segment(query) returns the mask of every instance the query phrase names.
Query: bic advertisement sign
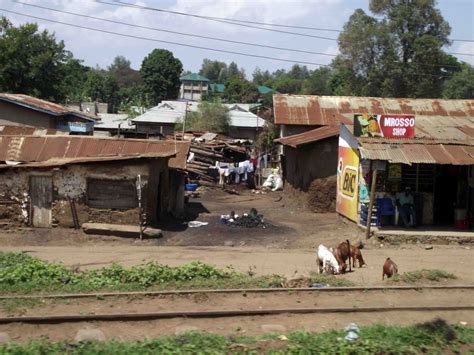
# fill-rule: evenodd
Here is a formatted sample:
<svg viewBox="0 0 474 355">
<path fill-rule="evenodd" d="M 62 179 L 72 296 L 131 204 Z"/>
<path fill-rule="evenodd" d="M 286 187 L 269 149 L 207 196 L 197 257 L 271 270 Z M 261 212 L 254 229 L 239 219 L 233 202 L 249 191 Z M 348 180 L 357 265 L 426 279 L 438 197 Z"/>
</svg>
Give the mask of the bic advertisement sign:
<svg viewBox="0 0 474 355">
<path fill-rule="evenodd" d="M 339 145 L 339 156 L 337 176 L 337 187 L 336 208 L 337 212 L 356 222 L 357 220 L 358 194 L 358 176 L 359 158 L 356 149 L 346 146 Z"/>
<path fill-rule="evenodd" d="M 414 138 L 415 134 L 415 115 L 383 115 L 361 114 L 356 114 L 354 117 L 354 135 L 362 137 L 375 137 L 398 138 Z"/>
</svg>

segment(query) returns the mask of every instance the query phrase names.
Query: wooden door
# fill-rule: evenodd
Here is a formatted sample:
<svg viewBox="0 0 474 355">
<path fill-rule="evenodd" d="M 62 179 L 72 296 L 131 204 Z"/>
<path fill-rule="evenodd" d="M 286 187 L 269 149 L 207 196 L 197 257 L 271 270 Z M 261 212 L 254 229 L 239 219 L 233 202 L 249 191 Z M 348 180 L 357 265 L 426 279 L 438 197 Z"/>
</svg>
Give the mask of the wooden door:
<svg viewBox="0 0 474 355">
<path fill-rule="evenodd" d="M 32 217 L 31 219 L 33 227 L 51 227 L 52 215 L 51 209 L 52 203 L 52 176 L 30 176 L 30 192 Z"/>
</svg>

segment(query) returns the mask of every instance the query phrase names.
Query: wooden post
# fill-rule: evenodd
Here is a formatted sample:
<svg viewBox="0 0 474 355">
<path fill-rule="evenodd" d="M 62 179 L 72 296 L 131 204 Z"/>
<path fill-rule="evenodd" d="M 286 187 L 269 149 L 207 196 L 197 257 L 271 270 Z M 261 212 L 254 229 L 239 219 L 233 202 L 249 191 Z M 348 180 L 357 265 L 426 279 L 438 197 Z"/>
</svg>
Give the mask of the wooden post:
<svg viewBox="0 0 474 355">
<path fill-rule="evenodd" d="M 141 176 L 140 173 L 137 177 L 137 182 L 136 184 L 138 201 L 139 213 L 139 222 L 140 240 L 144 239 L 143 238 L 143 222 L 142 203 L 142 189 L 141 180 Z"/>
<path fill-rule="evenodd" d="M 371 222 L 372 216 L 372 212 L 374 201 L 376 185 L 377 175 L 377 169 L 373 170 L 372 178 L 370 194 L 370 199 L 369 204 L 367 221 L 366 230 L 366 239 L 370 238 Z"/>
</svg>

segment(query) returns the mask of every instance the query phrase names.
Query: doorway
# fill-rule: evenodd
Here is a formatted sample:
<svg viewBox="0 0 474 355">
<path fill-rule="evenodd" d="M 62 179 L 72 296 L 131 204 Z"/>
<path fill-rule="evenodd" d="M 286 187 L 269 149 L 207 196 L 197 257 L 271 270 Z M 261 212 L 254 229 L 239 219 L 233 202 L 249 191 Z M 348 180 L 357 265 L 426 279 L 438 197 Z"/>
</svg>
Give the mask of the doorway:
<svg viewBox="0 0 474 355">
<path fill-rule="evenodd" d="M 53 196 L 52 195 L 52 176 L 31 176 L 30 179 L 31 219 L 31 223 L 33 227 L 51 227 L 52 221 L 52 213 L 51 209 Z"/>
</svg>

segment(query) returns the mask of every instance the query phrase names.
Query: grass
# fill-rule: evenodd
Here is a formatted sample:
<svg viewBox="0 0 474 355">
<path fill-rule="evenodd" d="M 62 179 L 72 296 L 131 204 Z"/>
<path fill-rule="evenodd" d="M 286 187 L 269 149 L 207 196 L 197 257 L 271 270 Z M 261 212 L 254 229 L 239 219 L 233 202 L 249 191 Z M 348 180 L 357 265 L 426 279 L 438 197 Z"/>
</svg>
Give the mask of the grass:
<svg viewBox="0 0 474 355">
<path fill-rule="evenodd" d="M 176 267 L 172 267 L 151 262 L 127 268 L 117 264 L 95 270 L 81 271 L 70 269 L 61 264 L 51 263 L 20 253 L 0 253 L 0 289 L 2 293 L 25 294 L 36 292 L 48 293 L 61 292 L 128 291 L 205 288 L 219 289 L 230 288 L 259 288 L 280 287 L 285 278 L 277 275 L 259 276 L 252 276 L 247 273 L 239 273 L 232 270 L 222 270 L 200 262 L 193 262 Z M 11 308 L 14 306 L 3 303 L 3 308 Z"/>
<path fill-rule="evenodd" d="M 37 299 L 6 299 L 4 300 L 0 300 L 0 309 L 9 315 L 22 315 L 29 309 L 37 306 L 43 303 Z"/>
<path fill-rule="evenodd" d="M 378 325 L 361 328 L 358 340 L 351 342 L 344 340 L 345 331 L 332 331 L 321 333 L 313 333 L 305 331 L 297 331 L 286 335 L 287 340 L 279 340 L 280 333 L 261 337 L 242 336 L 236 335 L 224 336 L 193 332 L 181 335 L 141 341 L 129 342 L 110 341 L 104 342 L 89 342 L 74 344 L 61 342 L 57 343 L 50 342 L 46 339 L 23 344 L 11 344 L 0 345 L 0 354 L 115 354 L 157 354 L 161 353 L 186 354 L 198 353 L 203 354 L 221 354 L 238 353 L 257 354 L 261 353 L 282 354 L 310 354 L 314 353 L 333 354 L 414 354 L 421 353 L 442 354 L 447 352 L 462 353 L 468 353 L 474 350 L 474 327 L 450 326 L 440 319 L 431 322 L 414 326 L 386 326 Z"/>
<path fill-rule="evenodd" d="M 347 287 L 354 286 L 354 283 L 346 279 L 340 278 L 335 277 L 337 276 L 331 275 L 321 274 L 315 273 L 311 273 L 310 275 L 310 279 L 312 284 L 317 283 L 325 284 L 330 286 L 333 287 Z"/>
<path fill-rule="evenodd" d="M 408 272 L 401 274 L 396 275 L 391 279 L 395 282 L 416 283 L 424 281 L 439 282 L 445 280 L 454 279 L 458 279 L 455 275 L 442 270 L 432 269 L 428 270 L 427 268 L 422 270 Z"/>
</svg>

